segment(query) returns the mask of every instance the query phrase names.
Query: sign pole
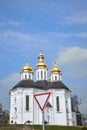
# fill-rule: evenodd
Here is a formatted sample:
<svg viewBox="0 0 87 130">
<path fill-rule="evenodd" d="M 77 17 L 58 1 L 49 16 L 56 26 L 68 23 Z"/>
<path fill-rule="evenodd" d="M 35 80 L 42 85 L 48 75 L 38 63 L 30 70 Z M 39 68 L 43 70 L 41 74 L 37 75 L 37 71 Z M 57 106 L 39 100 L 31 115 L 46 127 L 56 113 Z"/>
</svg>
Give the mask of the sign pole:
<svg viewBox="0 0 87 130">
<path fill-rule="evenodd" d="M 50 92 L 47 92 L 43 93 L 35 94 L 34 97 L 38 105 L 42 112 L 42 130 L 45 130 L 45 126 L 44 115 L 44 110 L 45 108 L 51 93 Z"/>
<path fill-rule="evenodd" d="M 42 130 L 45 130 L 45 126 L 44 119 L 44 111 L 42 111 Z"/>
</svg>

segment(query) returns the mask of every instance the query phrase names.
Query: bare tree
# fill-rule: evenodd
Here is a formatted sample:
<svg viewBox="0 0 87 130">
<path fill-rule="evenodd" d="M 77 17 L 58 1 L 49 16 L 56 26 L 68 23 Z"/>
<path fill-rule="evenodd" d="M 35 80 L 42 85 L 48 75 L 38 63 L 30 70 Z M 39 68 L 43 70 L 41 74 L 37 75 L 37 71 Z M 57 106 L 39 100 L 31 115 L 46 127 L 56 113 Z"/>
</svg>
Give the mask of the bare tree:
<svg viewBox="0 0 87 130">
<path fill-rule="evenodd" d="M 71 97 L 71 101 L 72 111 L 77 112 L 79 108 L 77 107 L 81 104 L 81 100 L 80 98 L 80 102 L 78 96 L 76 95 L 72 95 Z"/>
<path fill-rule="evenodd" d="M 7 123 L 9 119 L 9 111 L 7 110 L 3 110 L 2 108 L 2 104 L 0 102 L 0 123 Z"/>
<path fill-rule="evenodd" d="M 81 103 L 81 98 L 80 101 L 77 95 L 75 95 L 71 97 L 71 101 L 72 111 L 75 112 L 76 112 L 76 116 L 77 124 L 78 125 L 82 126 L 82 115 L 79 110 L 79 106 Z"/>
</svg>

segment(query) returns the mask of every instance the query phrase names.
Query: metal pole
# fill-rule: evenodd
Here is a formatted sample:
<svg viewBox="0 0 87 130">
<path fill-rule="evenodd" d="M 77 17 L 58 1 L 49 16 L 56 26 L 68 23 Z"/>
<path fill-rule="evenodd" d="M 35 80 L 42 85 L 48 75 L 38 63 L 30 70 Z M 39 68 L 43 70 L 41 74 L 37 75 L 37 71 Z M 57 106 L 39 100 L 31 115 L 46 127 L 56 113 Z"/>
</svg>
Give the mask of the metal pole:
<svg viewBox="0 0 87 130">
<path fill-rule="evenodd" d="M 42 111 L 42 130 L 45 130 L 44 118 L 44 111 Z"/>
</svg>

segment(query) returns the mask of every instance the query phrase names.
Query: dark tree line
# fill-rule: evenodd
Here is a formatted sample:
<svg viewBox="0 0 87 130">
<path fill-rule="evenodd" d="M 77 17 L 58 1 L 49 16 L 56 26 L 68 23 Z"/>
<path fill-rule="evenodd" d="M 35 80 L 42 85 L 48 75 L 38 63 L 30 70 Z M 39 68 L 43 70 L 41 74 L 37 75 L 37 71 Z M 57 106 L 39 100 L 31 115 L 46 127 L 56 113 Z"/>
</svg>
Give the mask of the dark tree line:
<svg viewBox="0 0 87 130">
<path fill-rule="evenodd" d="M 7 110 L 3 110 L 2 104 L 0 102 L 0 124 L 4 123 L 8 123 L 9 119 L 9 111 Z"/>
<path fill-rule="evenodd" d="M 76 116 L 77 124 L 78 125 L 82 126 L 82 115 L 79 110 L 79 105 L 81 104 L 81 100 L 80 102 L 77 95 L 72 95 L 71 99 L 71 103 L 72 111 L 75 112 L 76 112 Z"/>
<path fill-rule="evenodd" d="M 81 98 L 80 101 L 77 95 L 72 95 L 71 98 L 71 103 L 72 111 L 76 112 L 79 111 L 79 106 L 81 103 Z"/>
</svg>

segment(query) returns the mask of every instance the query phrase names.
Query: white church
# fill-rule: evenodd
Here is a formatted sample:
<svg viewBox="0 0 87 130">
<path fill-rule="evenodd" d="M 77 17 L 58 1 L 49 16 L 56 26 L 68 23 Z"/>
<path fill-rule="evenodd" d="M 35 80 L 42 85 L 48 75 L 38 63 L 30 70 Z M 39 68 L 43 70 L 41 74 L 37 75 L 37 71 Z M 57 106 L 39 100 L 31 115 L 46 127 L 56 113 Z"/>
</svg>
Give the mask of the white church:
<svg viewBox="0 0 87 130">
<path fill-rule="evenodd" d="M 57 66 L 55 62 L 50 71 L 50 78 L 48 78 L 48 70 L 47 66 L 44 62 L 44 55 L 41 50 L 40 53 L 38 55 L 38 62 L 35 67 L 35 79 L 36 77 L 35 82 L 33 79 L 34 75 L 32 67 L 30 66 L 28 62 L 26 62 L 26 63 L 21 70 L 20 74 L 21 80 L 20 82 L 13 87 L 10 91 L 10 124 L 23 124 L 27 123 L 32 124 L 42 124 L 42 113 L 37 103 L 34 98 L 34 95 L 46 92 L 50 92 L 51 94 L 48 102 L 46 105 L 44 112 L 44 118 L 45 122 L 49 125 L 76 125 L 76 120 L 75 113 L 72 112 L 71 107 L 71 92 L 69 88 L 61 81 L 61 75 L 62 77 L 61 71 Z"/>
</svg>

